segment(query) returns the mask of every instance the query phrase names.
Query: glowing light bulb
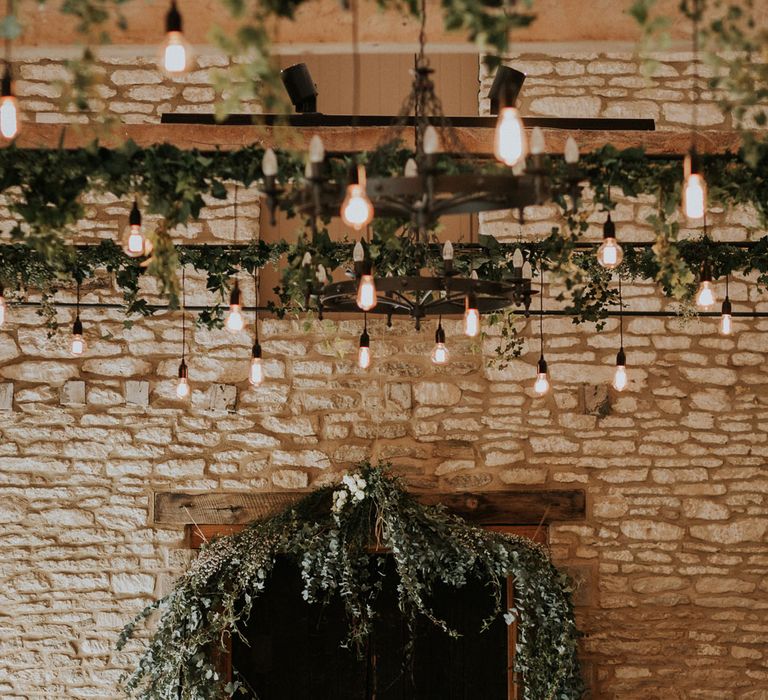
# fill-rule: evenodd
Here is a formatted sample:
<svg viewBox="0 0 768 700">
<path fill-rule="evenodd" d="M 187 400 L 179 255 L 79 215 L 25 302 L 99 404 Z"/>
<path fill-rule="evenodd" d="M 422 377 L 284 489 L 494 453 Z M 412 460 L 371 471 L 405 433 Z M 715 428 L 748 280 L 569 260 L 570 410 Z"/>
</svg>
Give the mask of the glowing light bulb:
<svg viewBox="0 0 768 700">
<path fill-rule="evenodd" d="M 732 305 L 729 298 L 726 293 L 726 296 L 721 307 L 720 332 L 723 335 L 731 335 L 733 331 L 732 326 Z"/>
<path fill-rule="evenodd" d="M 476 337 L 480 331 L 480 313 L 477 307 L 477 301 L 474 295 L 470 294 L 465 297 L 464 331 L 468 337 Z"/>
<path fill-rule="evenodd" d="M 86 346 L 83 334 L 83 326 L 78 313 L 75 319 L 72 330 L 71 347 L 71 353 L 76 356 L 82 355 L 84 353 Z"/>
<path fill-rule="evenodd" d="M 169 32 L 167 36 L 164 51 L 164 68 L 167 73 L 182 73 L 187 70 L 187 50 L 184 44 L 183 35 L 179 32 Z"/>
<path fill-rule="evenodd" d="M 431 354 L 431 361 L 437 365 L 444 365 L 448 363 L 449 359 L 449 353 L 445 343 L 445 333 L 440 321 L 435 334 L 435 346 Z"/>
<path fill-rule="evenodd" d="M 262 161 L 262 171 L 265 177 L 273 177 L 277 175 L 278 171 L 278 163 L 276 155 L 272 148 L 268 148 L 265 152 Z"/>
<path fill-rule="evenodd" d="M 547 364 L 542 355 L 537 364 L 537 373 L 533 388 L 535 393 L 539 396 L 545 395 L 550 390 L 550 383 L 548 377 L 548 373 Z"/>
<path fill-rule="evenodd" d="M 359 230 L 366 226 L 372 221 L 374 214 L 373 206 L 363 188 L 360 184 L 352 184 L 348 186 L 346 196 L 341 209 L 341 217 L 345 224 L 357 230 Z"/>
<path fill-rule="evenodd" d="M 231 332 L 240 332 L 244 327 L 245 323 L 241 306 L 241 294 L 237 280 L 236 280 L 231 292 L 229 305 L 230 309 L 225 324 L 227 329 Z"/>
<path fill-rule="evenodd" d="M 626 355 L 623 347 L 621 347 L 618 352 L 616 358 L 616 367 L 614 375 L 613 383 L 612 383 L 615 390 L 621 392 L 628 386 L 628 380 L 626 368 Z"/>
<path fill-rule="evenodd" d="M 148 256 L 152 250 L 152 244 L 145 236 L 142 229 L 142 222 L 141 213 L 135 200 L 129 216 L 129 225 L 124 247 L 124 251 L 128 256 L 133 257 Z"/>
<path fill-rule="evenodd" d="M 353 228 L 359 230 L 370 223 L 374 215 L 373 205 L 367 195 L 366 188 L 366 174 L 364 166 L 358 165 L 356 170 L 352 171 L 344 202 L 341 207 L 341 216 L 344 223 Z"/>
<path fill-rule="evenodd" d="M 623 260 L 623 248 L 617 243 L 615 226 L 609 214 L 603 228 L 603 241 L 597 252 L 597 259 L 599 264 L 606 269 L 613 269 L 619 266 Z"/>
<path fill-rule="evenodd" d="M 377 303 L 377 292 L 374 280 L 373 275 L 369 274 L 363 274 L 360 278 L 358 286 L 356 301 L 359 308 L 364 311 L 369 311 L 375 307 Z"/>
<path fill-rule="evenodd" d="M 523 265 L 521 274 L 523 279 L 532 279 L 532 267 L 530 261 L 526 261 Z"/>
<path fill-rule="evenodd" d="M 178 381 L 176 392 L 178 398 L 183 399 L 189 396 L 190 388 L 187 377 L 181 377 Z"/>
<path fill-rule="evenodd" d="M 525 157 L 527 150 L 526 138 L 522 122 L 517 109 L 513 107 L 507 107 L 502 109 L 498 119 L 495 134 L 494 151 L 497 159 L 509 166 L 513 166 Z"/>
<path fill-rule="evenodd" d="M 17 134 L 19 130 L 19 109 L 18 102 L 14 94 L 10 64 L 6 62 L 5 70 L 0 85 L 0 135 L 6 139 L 13 139 Z"/>
<path fill-rule="evenodd" d="M 254 386 L 258 386 L 262 384 L 264 380 L 264 370 L 261 358 L 252 358 L 250 366 L 249 377 L 249 383 Z"/>
<path fill-rule="evenodd" d="M 166 73 L 173 74 L 179 74 L 188 70 L 191 65 L 192 52 L 191 48 L 184 38 L 182 31 L 182 18 L 177 8 L 175 0 L 172 0 L 170 8 L 166 16 L 166 39 L 163 45 L 161 55 L 161 66 Z"/>
<path fill-rule="evenodd" d="M 252 349 L 252 357 L 249 372 L 249 381 L 251 385 L 258 386 L 262 384 L 265 378 L 264 369 L 261 354 L 261 347 L 257 339 Z"/>
<path fill-rule="evenodd" d="M 686 180 L 684 191 L 684 209 L 686 216 L 690 219 L 700 219 L 704 217 L 706 205 L 706 184 L 702 175 L 695 173 L 691 173 Z"/>
<path fill-rule="evenodd" d="M 71 354 L 78 356 L 83 354 L 85 349 L 85 343 L 83 337 L 79 335 L 73 335 L 71 345 Z"/>
<path fill-rule="evenodd" d="M 418 167 L 416 162 L 413 158 L 409 158 L 405 164 L 404 173 L 404 177 L 414 177 L 418 176 Z"/>
<path fill-rule="evenodd" d="M 454 257 L 454 248 L 452 242 L 449 240 L 444 243 L 442 252 L 442 256 L 444 261 L 452 261 Z"/>
<path fill-rule="evenodd" d="M 713 290 L 711 281 L 707 280 L 702 280 L 697 291 L 695 302 L 698 308 L 704 310 L 708 309 L 715 305 L 716 301 L 716 297 Z"/>
<path fill-rule="evenodd" d="M 239 306 L 236 307 L 231 307 L 227 318 L 226 325 L 227 330 L 234 332 L 240 332 L 244 327 L 245 322 Z"/>
<path fill-rule="evenodd" d="M 522 269 L 524 262 L 524 257 L 521 248 L 516 248 L 513 255 L 512 261 L 513 267 L 518 269 Z"/>
<path fill-rule="evenodd" d="M 17 99 L 12 95 L 3 95 L 0 99 L 0 134 L 6 139 L 12 139 L 18 134 L 19 128 L 19 111 Z"/>
<path fill-rule="evenodd" d="M 320 264 L 317 266 L 316 277 L 317 281 L 321 284 L 324 285 L 328 283 L 328 278 L 326 269 L 324 265 Z"/>
<path fill-rule="evenodd" d="M 176 389 L 176 394 L 178 398 L 183 399 L 190 395 L 190 388 L 188 380 L 188 369 L 184 360 L 182 358 L 178 372 L 178 381 Z"/>
<path fill-rule="evenodd" d="M 366 325 L 360 337 L 359 343 L 358 360 L 358 364 L 359 368 L 364 370 L 369 368 L 371 363 L 370 340 Z"/>
<path fill-rule="evenodd" d="M 447 364 L 449 360 L 449 355 L 447 347 L 444 343 L 436 343 L 436 344 L 431 355 L 431 359 L 434 364 L 441 365 Z"/>
<path fill-rule="evenodd" d="M 628 383 L 626 368 L 624 365 L 617 365 L 615 371 L 613 381 L 613 386 L 615 390 L 619 391 L 623 391 L 626 387 Z"/>
</svg>

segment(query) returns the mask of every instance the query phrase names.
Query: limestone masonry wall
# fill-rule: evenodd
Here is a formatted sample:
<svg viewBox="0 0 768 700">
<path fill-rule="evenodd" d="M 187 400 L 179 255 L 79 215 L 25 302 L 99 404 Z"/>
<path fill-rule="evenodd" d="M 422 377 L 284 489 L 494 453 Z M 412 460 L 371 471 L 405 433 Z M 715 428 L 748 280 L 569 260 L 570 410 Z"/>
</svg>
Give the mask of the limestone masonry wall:
<svg viewBox="0 0 768 700">
<path fill-rule="evenodd" d="M 580 487 L 588 491 L 587 521 L 554 525 L 550 530 L 552 558 L 578 580 L 576 598 L 590 698 L 610 699 L 765 700 L 768 696 L 768 369 L 768 321 L 737 321 L 733 338 L 718 337 L 715 320 L 626 319 L 625 336 L 631 384 L 621 395 L 608 388 L 619 341 L 616 318 L 601 332 L 557 318 L 544 321 L 553 390 L 544 400 L 533 397 L 532 382 L 538 344 L 534 321 L 519 320 L 527 339 L 526 353 L 503 370 L 490 366 L 497 330 L 476 344 L 463 337 L 455 320 L 445 323 L 452 363 L 443 369 L 429 363 L 435 323 L 415 332 L 407 321 L 370 323 L 374 364 L 368 372 L 357 370 L 354 353 L 361 324 L 350 321 L 265 320 L 262 330 L 268 380 L 256 390 L 246 382 L 250 337 L 194 328 L 189 351 L 192 401 L 182 405 L 173 393 L 181 336 L 178 312 L 124 326 L 121 312 L 83 312 L 89 348 L 81 360 L 68 355 L 65 334 L 49 341 L 34 308 L 11 308 L 0 341 L 0 697 L 10 700 L 40 698 L 117 698 L 117 679 L 136 659 L 113 651 L 118 631 L 144 604 L 164 592 L 189 561 L 180 529 L 154 526 L 150 495 L 156 490 L 232 490 L 278 491 L 326 484 L 365 456 L 391 460 L 415 488 L 441 490 Z M 683 56 L 671 56 L 653 85 L 644 88 L 630 57 L 588 55 L 527 58 L 526 113 L 596 116 L 653 116 L 666 128 L 687 128 L 691 79 Z M 202 69 L 178 84 L 162 83 L 148 62 L 105 61 L 104 104 L 127 121 L 155 121 L 165 109 L 211 110 L 211 96 Z M 58 119 L 50 79 L 57 74 L 56 62 L 45 59 L 22 64 L 19 85 L 25 110 L 42 121 Z M 553 210 L 533 209 L 524 232 L 504 216 L 483 221 L 486 229 L 506 239 L 537 236 L 553 224 Z M 636 240 L 651 235 L 644 222 L 650 202 L 620 201 L 616 216 L 620 236 Z M 715 213 L 714 236 L 741 239 L 763 234 L 751 212 Z M 190 232 L 223 239 L 231 238 L 231 202 L 223 202 L 212 217 Z M 126 210 L 115 202 L 104 204 L 86 236 L 114 235 Z M 624 289 L 631 309 L 660 309 L 670 305 L 648 285 L 637 284 Z M 731 297 L 737 310 L 768 307 L 748 279 L 731 284 Z M 109 297 L 108 279 L 86 288 L 85 301 Z M 190 271 L 190 304 L 204 301 L 203 282 Z M 255 227 L 259 208 L 249 192 L 243 208 Z M 708 124 L 728 125 L 712 112 Z M 59 312 L 62 324 L 72 323 L 68 311 Z"/>
</svg>

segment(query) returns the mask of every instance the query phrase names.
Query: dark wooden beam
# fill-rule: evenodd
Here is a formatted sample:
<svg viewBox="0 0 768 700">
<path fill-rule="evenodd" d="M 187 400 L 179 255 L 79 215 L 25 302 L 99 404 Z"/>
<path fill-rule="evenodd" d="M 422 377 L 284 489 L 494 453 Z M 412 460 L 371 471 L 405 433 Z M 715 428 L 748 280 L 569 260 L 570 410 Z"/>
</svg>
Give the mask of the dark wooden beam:
<svg viewBox="0 0 768 700">
<path fill-rule="evenodd" d="M 200 524 L 201 525 L 185 524 L 185 544 L 187 548 L 198 550 L 205 543 L 215 538 L 237 533 L 246 528 L 246 524 L 230 525 Z M 546 546 L 548 542 L 548 529 L 546 525 L 536 526 L 532 525 L 514 526 L 506 526 L 492 525 L 485 528 L 492 531 L 521 536 Z"/>
<path fill-rule="evenodd" d="M 430 505 L 443 504 L 451 511 L 478 525 L 535 525 L 559 521 L 584 520 L 586 505 L 584 490 L 517 490 L 478 493 L 418 493 L 414 495 L 423 503 Z M 157 492 L 154 498 L 154 523 L 166 525 L 185 525 L 190 523 L 226 525 L 239 525 L 270 516 L 305 496 L 307 492 L 253 493 L 211 493 L 193 494 L 173 492 Z"/>
<path fill-rule="evenodd" d="M 97 137 L 104 146 L 115 148 L 130 138 L 140 146 L 168 143 L 184 149 L 216 150 L 235 150 L 252 144 L 305 150 L 313 134 L 320 134 L 328 152 L 348 152 L 354 142 L 357 150 L 370 150 L 387 141 L 392 132 L 390 127 L 290 127 L 160 124 L 120 125 L 109 132 L 89 126 L 44 124 L 25 124 L 15 143 L 22 148 L 74 148 L 89 145 Z M 582 152 L 589 152 L 610 143 L 619 149 L 640 147 L 653 156 L 683 156 L 691 146 L 689 132 L 623 131 L 544 129 L 545 139 L 549 153 L 562 153 L 568 136 L 574 136 Z M 738 150 L 741 144 L 741 135 L 736 131 L 700 131 L 697 142 L 699 150 L 704 153 L 722 153 Z M 493 152 L 494 128 L 456 128 L 460 143 L 466 153 L 488 156 Z M 407 129 L 402 135 L 407 145 L 412 146 L 412 133 Z"/>
</svg>

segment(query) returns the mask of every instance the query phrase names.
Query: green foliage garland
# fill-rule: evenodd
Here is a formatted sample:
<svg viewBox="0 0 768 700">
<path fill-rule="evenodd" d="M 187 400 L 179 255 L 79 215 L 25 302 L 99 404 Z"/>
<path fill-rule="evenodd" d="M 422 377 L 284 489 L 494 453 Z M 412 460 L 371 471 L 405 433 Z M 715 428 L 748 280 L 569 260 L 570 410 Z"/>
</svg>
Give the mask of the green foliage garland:
<svg viewBox="0 0 768 700">
<path fill-rule="evenodd" d="M 173 246 L 172 229 L 199 216 L 207 198 L 224 199 L 232 182 L 247 187 L 259 183 L 263 149 L 253 146 L 230 152 L 185 151 L 166 144 L 142 149 L 130 142 L 113 151 L 97 145 L 75 150 L 25 150 L 12 147 L 0 150 L 0 186 L 16 224 L 12 231 L 15 244 L 0 246 L 0 284 L 21 296 L 31 289 L 42 292 L 43 311 L 51 327 L 55 326 L 53 300 L 57 289 L 76 280 L 83 281 L 107 270 L 124 296 L 127 314 L 149 314 L 153 311 L 139 295 L 141 274 L 155 274 L 174 307 L 177 302 L 177 266 L 185 263 L 206 274 L 208 288 L 224 303 L 232 276 L 240 270 L 252 272 L 287 255 L 287 264 L 281 263 L 280 302 L 272 309 L 279 315 L 313 310 L 315 301 L 306 294 L 315 281 L 316 266 L 323 263 L 328 273 L 351 264 L 352 241 L 333 242 L 323 227 L 311 237 L 305 223 L 296 222 L 300 233 L 294 241 L 255 241 L 243 246 Z M 564 284 L 561 302 L 576 322 L 601 322 L 617 300 L 610 274 L 595 264 L 594 250 L 580 247 L 590 214 L 597 208 L 611 210 L 616 193 L 631 197 L 651 194 L 658 202 L 649 220 L 657 233 L 653 247 L 627 247 L 620 272 L 625 279 L 655 279 L 667 294 L 684 302 L 690 300 L 703 260 L 710 259 L 715 277 L 729 273 L 756 274 L 759 286 L 768 283 L 768 237 L 747 250 L 705 239 L 680 241 L 674 215 L 679 203 L 682 174 L 680 160 L 651 158 L 638 149 L 620 151 L 608 146 L 582 156 L 583 183 L 595 194 L 591 203 L 555 197 L 567 222 L 536 243 L 523 245 L 536 268 L 541 264 L 551 273 L 548 281 Z M 125 256 L 115 242 L 104 241 L 94 246 L 74 246 L 76 222 L 84 216 L 83 197 L 88 194 L 110 193 L 129 202 L 136 195 L 145 211 L 163 218 L 153 236 L 155 251 L 148 265 Z M 704 158 L 711 199 L 725 206 L 754 205 L 765 226 L 768 214 L 768 146 L 758 146 L 756 167 L 735 153 Z M 401 232 L 408 222 L 376 218 L 367 251 L 378 274 L 418 274 L 421 269 L 441 269 L 440 247 L 435 241 L 424 243 Z M 481 279 L 503 280 L 512 274 L 511 255 L 515 247 L 485 235 L 476 246 L 457 246 L 455 268 L 463 273 L 475 269 Z M 410 152 L 393 143 L 375 152 L 362 155 L 372 176 L 401 172 Z M 295 153 L 280 151 L 278 181 L 288 186 L 302 177 L 303 163 Z M 520 346 L 512 329 L 514 315 L 496 315 L 511 341 L 501 357 L 519 354 Z M 554 191 L 564 190 L 568 178 L 561 158 L 551 158 Z M 199 315 L 199 322 L 210 327 L 221 325 L 221 308 L 216 304 Z M 350 157 L 329 158 L 329 170 L 334 177 L 343 178 Z M 455 172 L 469 164 L 443 156 L 439 167 L 445 172 Z M 280 204 L 291 215 L 296 215 L 290 194 Z M 477 160 L 473 166 L 491 170 L 498 166 Z M 310 253 L 312 266 L 304 266 L 305 253 Z"/>
<path fill-rule="evenodd" d="M 577 656 L 578 632 L 574 621 L 568 578 L 553 566 L 545 550 L 527 539 L 485 531 L 445 512 L 442 508 L 420 505 L 388 471 L 390 465 L 360 464 L 356 474 L 346 475 L 339 486 L 319 489 L 279 515 L 252 523 L 243 532 L 208 543 L 188 572 L 179 579 L 170 595 L 148 607 L 123 630 L 118 647 L 123 648 L 152 613 L 160 611 L 156 629 L 134 672 L 124 682 L 130 695 L 147 700 L 211 700 L 247 691 L 237 674 L 227 686 L 217 673 L 212 653 L 247 621 L 255 598 L 269 585 L 270 573 L 278 555 L 285 555 L 300 567 L 304 599 L 319 605 L 336 595 L 343 599 L 349 623 L 349 643 L 359 648 L 370 632 L 375 600 L 382 586 L 382 577 L 370 576 L 375 549 L 384 548 L 392 553 L 398 578 L 399 607 L 412 633 L 417 617 L 425 616 L 448 634 L 457 634 L 428 607 L 429 592 L 440 583 L 459 588 L 472 578 L 487 581 L 496 608 L 493 616 L 518 621 L 515 669 L 522 679 L 524 700 L 574 700 L 584 693 Z M 515 608 L 506 611 L 502 594 L 505 577 L 513 576 Z"/>
</svg>

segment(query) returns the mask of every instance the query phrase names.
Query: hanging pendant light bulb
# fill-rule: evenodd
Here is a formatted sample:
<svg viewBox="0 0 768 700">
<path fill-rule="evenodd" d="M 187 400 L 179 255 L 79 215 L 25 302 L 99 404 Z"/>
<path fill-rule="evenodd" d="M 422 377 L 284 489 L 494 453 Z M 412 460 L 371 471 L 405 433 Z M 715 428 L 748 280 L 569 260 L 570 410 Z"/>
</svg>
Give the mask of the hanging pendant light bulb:
<svg viewBox="0 0 768 700">
<path fill-rule="evenodd" d="M 358 241 L 353 250 L 353 259 L 355 266 L 355 270 L 359 277 L 356 301 L 358 307 L 362 310 L 367 312 L 373 309 L 377 303 L 377 292 L 370 262 L 366 261 L 365 256 L 365 252 L 361 242 Z"/>
<path fill-rule="evenodd" d="M 431 354 L 431 359 L 434 364 L 439 365 L 444 365 L 448 363 L 449 359 L 449 354 L 446 345 L 446 339 L 444 330 L 441 323 L 441 316 L 435 334 L 435 346 Z"/>
<path fill-rule="evenodd" d="M 367 316 L 364 316 L 364 328 L 359 340 L 358 363 L 359 368 L 364 370 L 369 368 L 371 363 L 370 340 L 367 328 Z"/>
<path fill-rule="evenodd" d="M 71 343 L 71 353 L 76 356 L 79 356 L 83 354 L 85 350 L 85 343 L 83 335 L 83 326 L 78 312 L 73 325 Z"/>
<path fill-rule="evenodd" d="M 494 149 L 495 157 L 500 161 L 510 167 L 525 159 L 527 152 L 527 141 L 522 121 L 517 109 L 513 107 L 504 107 L 499 115 L 495 132 Z"/>
<path fill-rule="evenodd" d="M 720 328 L 720 333 L 723 335 L 731 335 L 733 331 L 732 326 L 732 305 L 729 296 L 729 275 L 726 275 L 726 295 L 721 307 Z"/>
<path fill-rule="evenodd" d="M 706 182 L 701 171 L 700 159 L 694 147 L 692 148 L 684 160 L 684 176 L 683 209 L 688 219 L 695 220 L 704 218 L 706 212 L 707 192 Z"/>
<path fill-rule="evenodd" d="M 5 69 L 0 86 L 0 134 L 4 138 L 9 140 L 15 138 L 19 131 L 20 127 L 19 107 L 17 98 L 14 96 L 12 76 L 9 62 L 6 61 Z"/>
<path fill-rule="evenodd" d="M 619 302 L 620 339 L 620 347 L 616 357 L 616 367 L 613 382 L 613 386 L 615 390 L 621 392 L 626 388 L 628 381 L 626 367 L 626 357 L 623 342 L 623 306 L 622 283 L 620 275 L 618 282 Z"/>
<path fill-rule="evenodd" d="M 184 399 L 188 397 L 190 393 L 190 387 L 188 379 L 188 368 L 184 359 L 182 359 L 178 370 L 178 381 L 176 389 L 176 394 L 179 399 Z"/>
<path fill-rule="evenodd" d="M 701 271 L 700 282 L 695 299 L 696 306 L 701 310 L 707 310 L 716 304 L 716 296 L 712 284 L 712 278 L 711 269 L 708 261 L 705 261 Z"/>
<path fill-rule="evenodd" d="M 262 360 L 262 352 L 260 344 L 257 339 L 252 348 L 252 354 L 249 375 L 249 381 L 252 386 L 260 386 L 264 380 L 264 368 Z"/>
<path fill-rule="evenodd" d="M 4 326 L 5 322 L 6 322 L 7 306 L 6 300 L 4 296 L 4 287 L 0 284 L 0 327 Z"/>
<path fill-rule="evenodd" d="M 598 249 L 597 254 L 598 263 L 604 268 L 611 270 L 619 266 L 623 260 L 623 249 L 618 243 L 616 237 L 616 229 L 609 212 L 603 228 L 603 241 Z"/>
<path fill-rule="evenodd" d="M 353 174 L 348 185 L 346 195 L 341 207 L 341 216 L 344 223 L 358 231 L 369 224 L 372 220 L 374 215 L 373 205 L 367 195 L 366 188 L 366 173 L 363 165 L 359 165 L 352 172 Z"/>
<path fill-rule="evenodd" d="M 190 393 L 190 388 L 188 378 L 188 368 L 185 360 L 186 352 L 186 317 L 185 310 L 186 304 L 185 281 L 185 269 L 182 265 L 182 283 L 181 287 L 182 295 L 181 300 L 182 334 L 182 348 L 181 359 L 178 371 L 178 381 L 176 389 L 176 394 L 179 399 L 184 399 L 188 397 Z"/>
<path fill-rule="evenodd" d="M 76 314 L 72 329 L 71 346 L 71 353 L 76 356 L 80 356 L 84 353 L 86 345 L 84 340 L 83 325 L 81 321 L 79 312 L 80 296 L 80 282 L 78 279 L 76 290 Z"/>
<path fill-rule="evenodd" d="M 548 375 L 548 365 L 542 354 L 539 359 L 537 365 L 537 372 L 534 384 L 534 391 L 538 396 L 542 396 L 548 393 L 550 386 Z"/>
<path fill-rule="evenodd" d="M 613 380 L 613 386 L 615 390 L 621 392 L 627 387 L 628 381 L 626 366 L 626 358 L 624 349 L 622 346 L 617 354 L 616 363 L 616 367 Z"/>
<path fill-rule="evenodd" d="M 521 271 L 525 262 L 523 253 L 520 248 L 516 248 L 513 254 L 512 260 L 513 268 Z"/>
<path fill-rule="evenodd" d="M 236 280 L 231 291 L 229 303 L 229 312 L 226 321 L 226 328 L 231 332 L 238 332 L 244 329 L 245 322 L 242 312 L 241 301 L 241 293 L 238 280 Z"/>
<path fill-rule="evenodd" d="M 464 333 L 469 337 L 476 337 L 480 331 L 480 313 L 478 307 L 477 299 L 475 294 L 471 292 L 465 296 Z"/>
<path fill-rule="evenodd" d="M 404 169 L 404 177 L 416 177 L 419 175 L 417 162 L 413 158 L 409 158 L 406 163 Z"/>
<path fill-rule="evenodd" d="M 178 10 L 175 0 L 171 0 L 171 5 L 166 17 L 166 39 L 162 48 L 161 67 L 167 74 L 177 75 L 188 71 L 192 64 L 192 49 L 185 39 L 182 32 L 182 17 Z"/>
<path fill-rule="evenodd" d="M 149 255 L 152 250 L 152 244 L 145 236 L 142 229 L 142 217 L 136 200 L 134 200 L 129 216 L 129 224 L 125 241 L 124 252 L 130 257 L 144 257 Z"/>
<path fill-rule="evenodd" d="M 548 366 L 544 356 L 543 312 L 544 282 L 544 273 L 541 266 L 539 270 L 540 278 L 540 291 L 539 295 L 540 307 L 539 321 L 540 349 L 540 357 L 537 364 L 536 378 L 534 384 L 534 391 L 538 396 L 542 396 L 549 392 L 550 386 L 548 375 Z"/>
<path fill-rule="evenodd" d="M 256 267 L 253 272 L 254 280 L 255 299 L 254 316 L 254 340 L 249 371 L 249 381 L 252 386 L 259 386 L 265 381 L 265 369 L 262 358 L 262 349 L 259 340 L 259 315 L 260 293 L 260 268 Z"/>
</svg>

